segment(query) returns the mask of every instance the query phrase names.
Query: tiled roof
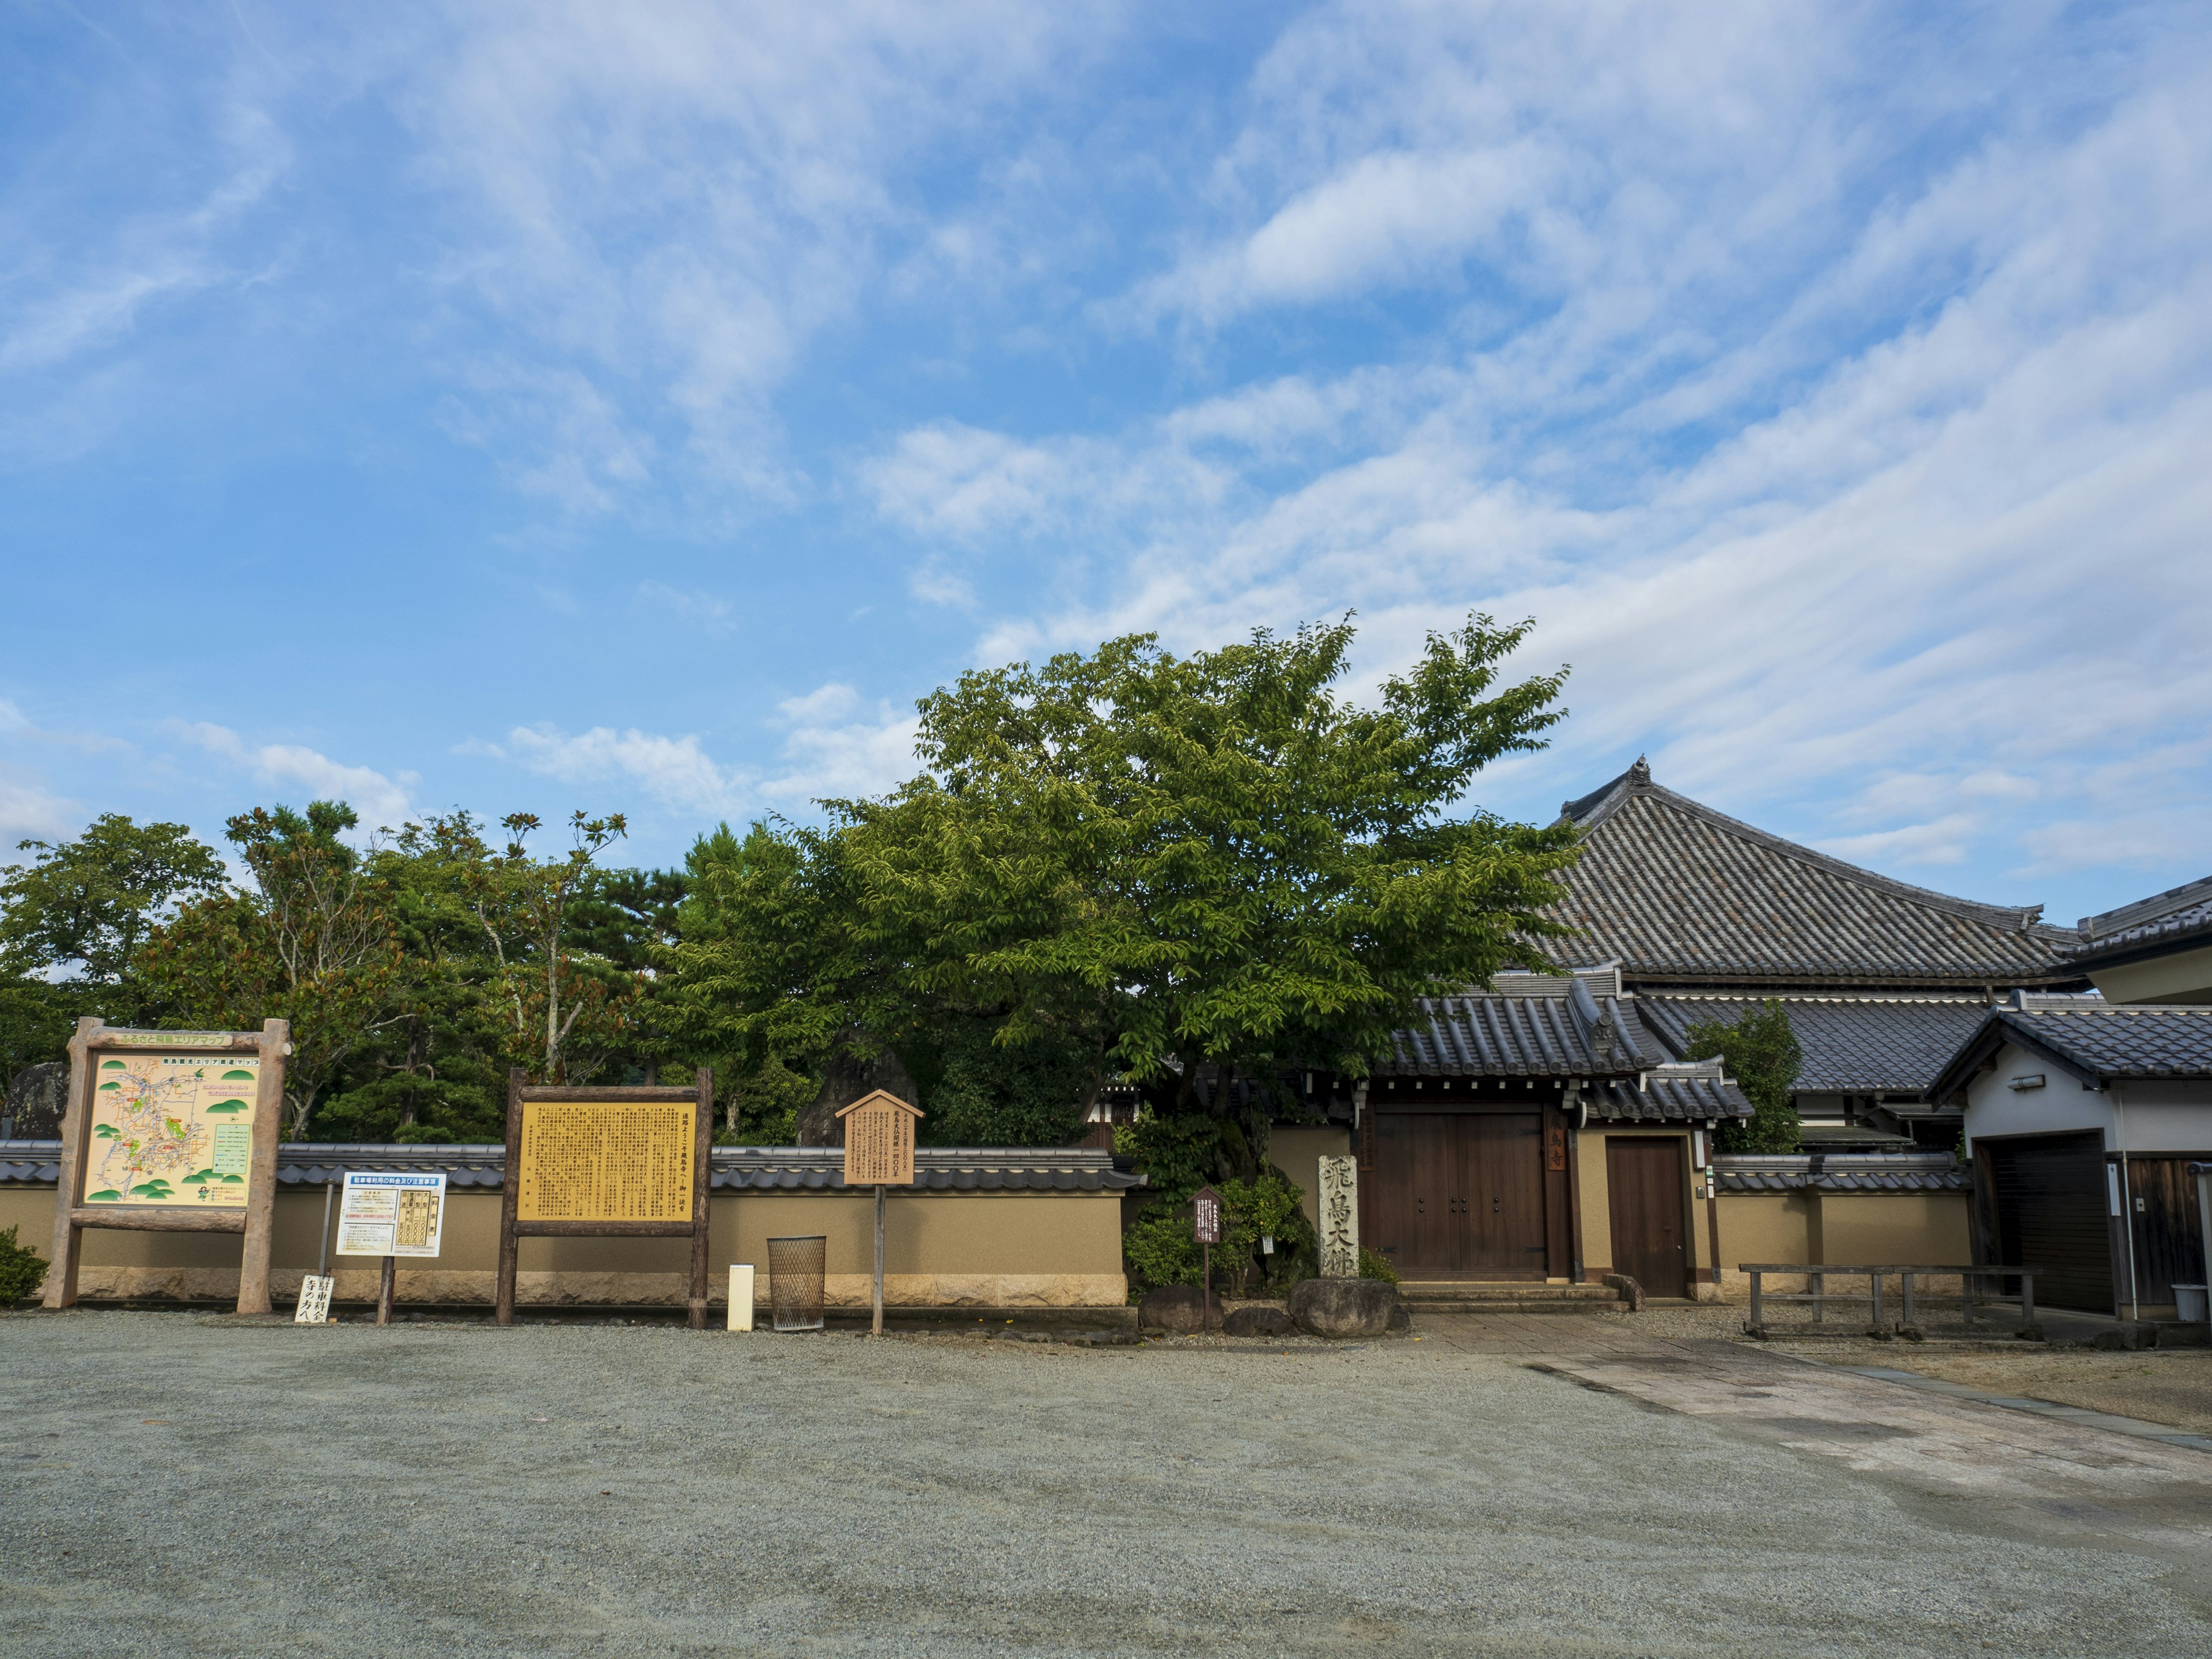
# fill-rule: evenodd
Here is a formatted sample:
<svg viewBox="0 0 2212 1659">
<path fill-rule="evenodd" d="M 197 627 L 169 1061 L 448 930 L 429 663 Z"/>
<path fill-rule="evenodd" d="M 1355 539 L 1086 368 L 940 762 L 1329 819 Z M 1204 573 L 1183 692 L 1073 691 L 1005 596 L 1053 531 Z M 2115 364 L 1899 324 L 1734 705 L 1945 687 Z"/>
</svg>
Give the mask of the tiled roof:
<svg viewBox="0 0 2212 1659">
<path fill-rule="evenodd" d="M 1715 1186 L 1722 1192 L 1787 1192 L 1810 1189 L 1825 1192 L 1895 1192 L 1972 1191 L 1972 1175 L 1948 1152 L 1915 1153 L 1758 1155 L 1716 1155 L 1712 1166 Z"/>
<path fill-rule="evenodd" d="M 1121 1191 L 1142 1184 L 1143 1176 L 1115 1170 L 1110 1152 L 1071 1148 L 926 1148 L 916 1151 L 916 1188 L 932 1191 Z M 346 1170 L 444 1170 L 453 1188 L 499 1189 L 503 1182 L 504 1147 L 498 1146 L 378 1146 L 287 1143 L 280 1150 L 277 1179 L 282 1187 L 325 1186 L 341 1182 Z M 750 1148 L 714 1147 L 712 1183 L 715 1189 L 799 1190 L 842 1189 L 842 1151 L 832 1148 Z M 59 1141 L 0 1141 L 0 1184 L 52 1185 L 58 1181 Z"/>
<path fill-rule="evenodd" d="M 1635 1079 L 1613 1080 L 1595 1091 L 1589 1103 L 1591 1116 L 1612 1121 L 1689 1121 L 1750 1117 L 1753 1109 L 1737 1085 L 1721 1076 L 1716 1066 L 1662 1066 L 1644 1074 L 1641 1088 Z"/>
<path fill-rule="evenodd" d="M 1972 1036 L 1988 1012 L 1988 1002 L 1970 995 L 1911 997 L 1870 995 L 1780 996 L 1803 1056 L 1796 1088 L 1802 1092 L 1922 1092 L 1928 1089 L 1959 1047 Z M 1764 998 L 1647 994 L 1637 997 L 1635 1006 L 1646 1027 L 1677 1055 L 1686 1053 L 1688 1027 L 1704 1022 L 1733 1023 L 1747 1012 L 1764 1006 Z"/>
<path fill-rule="evenodd" d="M 2040 908 L 1980 904 L 1893 880 L 1771 835 L 1654 784 L 1643 761 L 1618 779 L 1563 808 L 1562 817 L 1583 829 L 1582 857 L 1558 878 L 1568 897 L 1548 914 L 1580 932 L 1581 938 L 1551 946 L 1585 961 L 1616 958 L 1631 981 L 1684 984 L 1998 986 L 2079 981 L 2063 953 L 2079 936 L 2039 922 Z"/>
<path fill-rule="evenodd" d="M 1633 1072 L 1663 1060 L 1666 1055 L 1638 1020 L 1629 1000 L 1593 996 L 1586 984 L 1571 981 L 1564 995 L 1484 994 L 1421 1000 L 1416 1023 L 1393 1034 L 1393 1053 L 1375 1065 L 1376 1075 L 1591 1076 Z"/>
<path fill-rule="evenodd" d="M 2081 920 L 2075 959 L 2082 963 L 2140 955 L 2212 942 L 2212 876 L 2108 912 Z"/>
<path fill-rule="evenodd" d="M 2080 1069 L 2100 1078 L 2212 1078 L 2212 1008 L 2155 1005 L 2057 1007 L 2038 1006 L 2039 999 L 2025 999 L 2026 1008 L 1999 1007 L 1990 1017 L 2006 1030 L 2026 1034 L 2041 1047 L 2073 1061 Z"/>
</svg>

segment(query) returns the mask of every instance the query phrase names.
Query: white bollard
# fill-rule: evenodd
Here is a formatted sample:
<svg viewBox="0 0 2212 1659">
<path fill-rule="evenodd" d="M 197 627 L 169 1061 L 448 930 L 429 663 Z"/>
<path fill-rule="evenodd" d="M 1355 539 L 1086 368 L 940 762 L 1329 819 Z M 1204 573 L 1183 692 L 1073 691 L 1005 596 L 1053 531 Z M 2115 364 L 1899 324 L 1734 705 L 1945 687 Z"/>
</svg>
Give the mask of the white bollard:
<svg viewBox="0 0 2212 1659">
<path fill-rule="evenodd" d="M 754 1328 L 754 1267 L 749 1264 L 733 1264 L 729 1269 L 728 1330 L 734 1332 L 739 1331 L 750 1332 Z"/>
</svg>

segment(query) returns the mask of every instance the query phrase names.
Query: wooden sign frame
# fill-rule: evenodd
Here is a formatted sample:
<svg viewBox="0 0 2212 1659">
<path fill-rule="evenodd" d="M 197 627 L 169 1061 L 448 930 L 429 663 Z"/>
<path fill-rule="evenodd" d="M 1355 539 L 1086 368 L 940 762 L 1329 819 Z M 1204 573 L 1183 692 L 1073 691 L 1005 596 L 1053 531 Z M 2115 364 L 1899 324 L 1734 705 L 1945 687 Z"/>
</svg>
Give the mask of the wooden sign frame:
<svg viewBox="0 0 2212 1659">
<path fill-rule="evenodd" d="M 514 1324 L 520 1238 L 529 1237 L 690 1237 L 691 1243 L 687 1299 L 690 1328 L 706 1329 L 714 1091 L 712 1068 L 701 1066 L 694 1086 L 568 1087 L 531 1085 L 520 1067 L 510 1071 L 495 1318 L 501 1326 Z M 605 1103 L 668 1104 L 696 1101 L 692 1215 L 689 1221 L 523 1220 L 520 1217 L 524 1109 L 526 1103 Z"/>
<path fill-rule="evenodd" d="M 266 1019 L 259 1033 L 152 1030 L 109 1027 L 98 1017 L 84 1017 L 69 1044 L 70 1078 L 63 1133 L 52 1249 L 41 1305 L 58 1310 L 76 1304 L 84 1229 L 240 1233 L 243 1238 L 236 1311 L 242 1316 L 271 1313 L 269 1281 L 276 1164 L 281 1137 L 289 1024 L 284 1019 Z M 219 1056 L 250 1053 L 259 1058 L 245 1206 L 240 1208 L 188 1208 L 116 1203 L 89 1206 L 82 1202 L 99 1056 L 125 1054 Z"/>
</svg>

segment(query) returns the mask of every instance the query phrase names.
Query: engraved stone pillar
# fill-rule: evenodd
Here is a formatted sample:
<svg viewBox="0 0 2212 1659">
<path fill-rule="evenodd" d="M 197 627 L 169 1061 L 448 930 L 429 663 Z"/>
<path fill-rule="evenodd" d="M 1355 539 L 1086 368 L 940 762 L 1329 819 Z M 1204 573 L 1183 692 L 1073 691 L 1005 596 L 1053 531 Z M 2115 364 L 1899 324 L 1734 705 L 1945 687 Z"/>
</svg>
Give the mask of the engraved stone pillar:
<svg viewBox="0 0 2212 1659">
<path fill-rule="evenodd" d="M 1359 1273 L 1356 1159 L 1351 1156 L 1319 1158 L 1320 1263 L 1322 1277 L 1357 1278 Z"/>
</svg>

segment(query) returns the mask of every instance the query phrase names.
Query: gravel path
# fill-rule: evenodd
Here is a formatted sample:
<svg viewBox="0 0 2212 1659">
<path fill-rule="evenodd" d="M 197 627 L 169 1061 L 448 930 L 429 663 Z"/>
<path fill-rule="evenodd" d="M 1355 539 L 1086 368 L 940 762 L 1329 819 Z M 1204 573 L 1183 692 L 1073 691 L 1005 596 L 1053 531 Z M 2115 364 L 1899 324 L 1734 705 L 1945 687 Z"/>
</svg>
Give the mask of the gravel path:
<svg viewBox="0 0 2212 1659">
<path fill-rule="evenodd" d="M 654 1327 L 245 1327 L 193 1315 L 83 1312 L 0 1319 L 9 1468 L 0 1510 L 0 1649 L 12 1655 L 509 1654 L 1156 1654 L 2197 1655 L 2212 1647 L 2203 1565 L 2097 1540 L 2064 1547 L 2009 1526 L 1998 1503 L 1942 1504 L 1826 1458 L 1438 1340 L 1336 1349 L 1073 1348 L 955 1338 L 749 1337 Z"/>
</svg>

